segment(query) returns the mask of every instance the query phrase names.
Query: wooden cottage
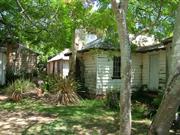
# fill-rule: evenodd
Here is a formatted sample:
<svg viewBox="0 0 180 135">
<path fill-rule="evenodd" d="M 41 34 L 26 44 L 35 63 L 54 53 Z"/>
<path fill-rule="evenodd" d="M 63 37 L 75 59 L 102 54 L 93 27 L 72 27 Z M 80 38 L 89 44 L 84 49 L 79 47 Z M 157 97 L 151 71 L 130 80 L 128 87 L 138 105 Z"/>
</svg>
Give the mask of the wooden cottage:
<svg viewBox="0 0 180 135">
<path fill-rule="evenodd" d="M 77 72 L 80 81 L 84 82 L 85 85 L 92 94 L 103 94 L 108 91 L 115 90 L 120 90 L 121 81 L 120 68 L 121 68 L 120 63 L 121 59 L 120 54 L 120 50 L 116 47 L 113 46 L 109 43 L 103 41 L 99 39 L 88 44 L 82 49 L 78 51 L 77 58 Z M 144 47 L 138 47 L 137 50 L 132 53 L 132 86 L 133 90 L 137 90 L 143 87 L 150 90 L 155 90 L 162 89 L 166 86 L 167 78 L 169 73 L 170 57 L 170 49 L 171 39 L 167 39 L 160 44 Z"/>
<path fill-rule="evenodd" d="M 69 71 L 69 56 L 64 56 L 64 54 L 69 52 L 69 49 L 66 49 L 54 57 L 49 60 L 48 59 L 47 69 L 47 73 L 50 74 L 58 74 L 63 76 L 64 77 L 68 75 Z"/>
<path fill-rule="evenodd" d="M 35 69 L 36 71 L 37 63 L 37 57 L 39 54 L 26 47 L 21 44 L 8 44 L 7 46 L 7 50 L 6 54 L 7 58 L 7 70 L 9 70 L 13 72 L 14 74 L 19 75 L 26 73 L 30 74 L 34 72 Z"/>
<path fill-rule="evenodd" d="M 2 46 L 0 49 L 0 85 L 4 85 L 7 81 L 11 81 L 15 76 L 18 77 L 20 77 L 24 75 L 29 75 L 33 74 L 36 69 L 37 63 L 37 57 L 39 54 L 24 46 L 18 43 L 14 43 L 8 42 L 6 44 L 2 44 Z"/>
<path fill-rule="evenodd" d="M 115 90 L 120 88 L 120 54 L 118 49 L 110 44 L 104 42 L 100 39 L 98 39 L 88 44 L 82 49 L 78 51 L 77 58 L 77 62 L 76 67 L 77 65 L 77 69 L 76 71 L 79 76 L 79 80 L 85 84 L 85 85 L 92 94 L 94 93 L 99 94 L 105 93 L 108 90 Z"/>
</svg>

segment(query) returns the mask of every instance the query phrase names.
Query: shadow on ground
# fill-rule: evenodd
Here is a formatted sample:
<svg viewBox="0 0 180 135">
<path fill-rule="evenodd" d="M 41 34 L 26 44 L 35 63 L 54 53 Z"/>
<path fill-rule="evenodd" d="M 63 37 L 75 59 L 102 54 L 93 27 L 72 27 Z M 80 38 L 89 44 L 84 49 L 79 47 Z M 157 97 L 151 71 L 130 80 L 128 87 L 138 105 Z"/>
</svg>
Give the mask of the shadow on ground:
<svg viewBox="0 0 180 135">
<path fill-rule="evenodd" d="M 33 134 L 48 135 L 70 135 L 74 134 L 81 135 L 114 135 L 119 134 L 118 131 L 119 127 L 118 124 L 114 118 L 115 114 L 117 117 L 117 112 L 105 108 L 103 103 L 99 101 L 88 101 L 82 102 L 78 105 L 70 106 L 55 106 L 43 104 L 36 102 L 28 101 L 24 101 L 19 103 L 0 102 L 0 134 L 7 134 L 16 135 L 20 134 L 27 135 Z M 133 120 L 133 135 L 145 135 L 147 131 L 150 120 Z"/>
</svg>

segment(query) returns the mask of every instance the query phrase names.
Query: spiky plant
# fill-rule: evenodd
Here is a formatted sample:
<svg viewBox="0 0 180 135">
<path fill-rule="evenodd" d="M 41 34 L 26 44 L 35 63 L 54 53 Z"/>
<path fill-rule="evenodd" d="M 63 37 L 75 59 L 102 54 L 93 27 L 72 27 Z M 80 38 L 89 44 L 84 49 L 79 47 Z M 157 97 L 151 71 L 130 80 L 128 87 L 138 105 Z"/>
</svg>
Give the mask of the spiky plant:
<svg viewBox="0 0 180 135">
<path fill-rule="evenodd" d="M 25 92 L 30 91 L 35 88 L 35 84 L 34 84 L 28 80 L 21 79 L 17 79 L 19 80 L 15 80 L 11 85 L 10 83 L 9 87 L 7 87 L 6 91 L 9 96 L 10 96 L 13 101 L 20 101 L 22 98 L 22 96 Z"/>
<path fill-rule="evenodd" d="M 55 102 L 59 104 L 65 105 L 78 103 L 79 102 L 79 98 L 76 92 L 77 86 L 77 85 L 76 81 L 70 78 L 65 78 L 56 76 L 57 84 L 56 82 L 55 87 L 56 95 Z"/>
</svg>

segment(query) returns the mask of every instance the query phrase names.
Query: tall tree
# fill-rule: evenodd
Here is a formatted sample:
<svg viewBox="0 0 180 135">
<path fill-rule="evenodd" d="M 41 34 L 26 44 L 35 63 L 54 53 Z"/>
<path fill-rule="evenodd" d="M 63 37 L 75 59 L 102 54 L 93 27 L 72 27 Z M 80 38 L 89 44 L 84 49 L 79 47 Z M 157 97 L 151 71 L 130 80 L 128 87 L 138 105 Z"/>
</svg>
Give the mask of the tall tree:
<svg viewBox="0 0 180 135">
<path fill-rule="evenodd" d="M 166 90 L 163 98 L 159 108 L 152 123 L 148 134 L 151 135 L 167 135 L 169 134 L 169 130 L 171 126 L 173 120 L 175 116 L 175 114 L 180 104 L 180 2 L 176 13 L 176 22 L 174 30 L 173 40 L 172 47 L 172 58 L 171 69 L 172 69 L 171 73 L 172 73 L 168 80 L 168 82 Z"/>
<path fill-rule="evenodd" d="M 130 135 L 131 133 L 131 50 L 129 41 L 129 37 L 127 29 L 126 19 L 126 15 L 128 6 L 128 0 L 121 0 L 120 3 L 117 3 L 116 0 L 112 0 L 112 8 L 115 14 L 117 22 L 119 36 L 121 52 L 121 81 L 120 100 L 120 134 L 123 135 Z"/>
<path fill-rule="evenodd" d="M 83 1 L 77 0 L 70 0 L 68 1 L 64 1 L 64 6 L 67 10 L 68 12 L 68 16 L 66 16 L 66 21 L 67 19 L 70 23 L 71 35 L 71 50 L 72 54 L 70 62 L 70 68 L 69 75 L 73 78 L 75 78 L 76 60 L 76 55 L 78 47 L 78 44 L 75 43 L 75 38 L 76 30 L 79 29 L 83 28 L 84 29 L 88 27 L 86 25 L 88 21 L 89 12 L 91 8 L 84 5 Z"/>
</svg>

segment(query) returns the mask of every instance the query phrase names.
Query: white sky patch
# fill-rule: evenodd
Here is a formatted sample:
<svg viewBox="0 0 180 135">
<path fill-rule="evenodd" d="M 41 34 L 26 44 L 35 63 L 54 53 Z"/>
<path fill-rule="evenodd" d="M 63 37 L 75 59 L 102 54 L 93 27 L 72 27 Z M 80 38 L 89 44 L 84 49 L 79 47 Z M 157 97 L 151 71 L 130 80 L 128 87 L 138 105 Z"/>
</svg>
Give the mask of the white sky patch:
<svg viewBox="0 0 180 135">
<path fill-rule="evenodd" d="M 91 11 L 92 12 L 94 12 L 98 10 L 99 8 L 99 6 L 98 1 L 94 1 L 93 3 L 93 7 Z"/>
</svg>

